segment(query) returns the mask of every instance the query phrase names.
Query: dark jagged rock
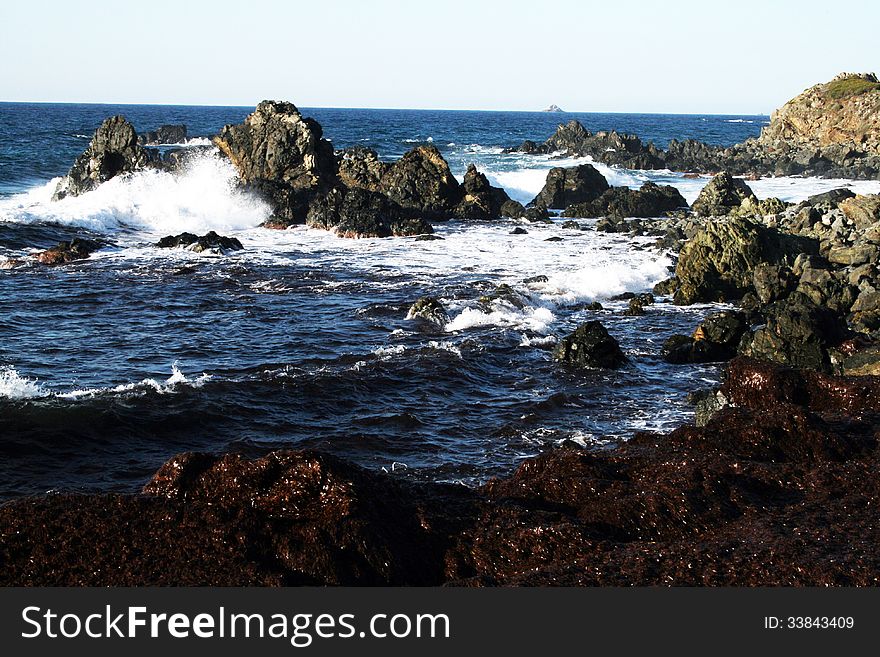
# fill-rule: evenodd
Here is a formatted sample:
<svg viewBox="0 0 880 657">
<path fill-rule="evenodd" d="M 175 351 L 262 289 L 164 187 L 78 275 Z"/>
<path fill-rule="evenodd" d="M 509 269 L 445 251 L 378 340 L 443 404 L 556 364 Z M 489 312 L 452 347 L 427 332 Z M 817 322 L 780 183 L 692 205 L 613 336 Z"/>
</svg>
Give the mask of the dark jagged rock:
<svg viewBox="0 0 880 657">
<path fill-rule="evenodd" d="M 512 230 L 511 230 L 509 234 L 514 235 L 523 235 L 528 234 L 527 230 L 521 227 L 516 227 Z"/>
<path fill-rule="evenodd" d="M 509 200 L 502 204 L 499 210 L 499 214 L 503 217 L 507 218 L 518 219 L 524 218 L 526 214 L 526 210 L 522 204 L 514 200 Z"/>
<path fill-rule="evenodd" d="M 334 188 L 336 180 L 336 161 L 332 145 L 323 138 L 321 126 L 314 120 L 303 117 L 291 102 L 262 101 L 241 125 L 226 125 L 214 139 L 214 143 L 232 162 L 246 186 L 258 192 L 268 200 L 273 210 L 272 224 L 276 226 L 304 223 L 311 203 Z"/>
<path fill-rule="evenodd" d="M 732 177 L 728 172 L 723 172 L 716 175 L 701 191 L 691 208 L 694 213 L 701 216 L 723 216 L 739 208 L 746 199 L 755 199 L 754 193 L 742 179 Z"/>
<path fill-rule="evenodd" d="M 585 203 L 578 203 L 568 206 L 562 214 L 566 217 L 594 218 L 599 217 L 612 217 L 620 219 L 634 217 L 660 217 L 667 213 L 687 206 L 687 202 L 674 186 L 660 186 L 652 182 L 647 182 L 638 190 L 621 187 L 613 187 L 605 191 L 595 200 Z"/>
<path fill-rule="evenodd" d="M 464 197 L 455 211 L 456 216 L 466 219 L 495 219 L 501 217 L 503 208 L 510 210 L 508 203 L 512 201 L 503 189 L 491 186 L 485 175 L 477 170 L 474 164 L 470 164 L 466 172 L 462 186 Z"/>
<path fill-rule="evenodd" d="M 831 350 L 839 345 L 848 335 L 845 323 L 831 310 L 814 304 L 807 296 L 797 292 L 784 299 L 773 303 L 766 311 L 766 324 L 744 339 L 740 351 L 743 355 L 784 365 L 830 373 L 833 369 Z"/>
<path fill-rule="evenodd" d="M 680 335 L 671 336 L 663 345 L 663 359 L 673 364 L 719 362 L 729 360 L 736 356 L 738 347 L 743 336 L 749 329 L 745 314 L 733 311 L 722 311 L 708 316 L 700 325 L 691 337 Z"/>
<path fill-rule="evenodd" d="M 609 188 L 607 181 L 592 165 L 586 164 L 571 168 L 554 168 L 549 171 L 543 189 L 530 204 L 538 208 L 566 208 L 571 205 L 593 201 Z"/>
<path fill-rule="evenodd" d="M 488 311 L 491 311 L 491 306 L 496 303 L 500 302 L 520 310 L 525 308 L 527 299 L 520 294 L 508 284 L 500 284 L 492 291 L 479 297 L 478 303 Z"/>
<path fill-rule="evenodd" d="M 434 297 L 420 297 L 410 308 L 406 317 L 408 319 L 422 319 L 442 327 L 448 323 L 449 319 L 446 309 L 440 301 Z"/>
<path fill-rule="evenodd" d="M 148 131 L 138 136 L 138 143 L 142 145 L 181 144 L 185 143 L 187 139 L 187 129 L 186 125 L 179 124 L 177 125 L 162 125 L 154 131 Z"/>
<path fill-rule="evenodd" d="M 768 304 L 786 297 L 797 287 L 797 278 L 789 267 L 782 265 L 773 265 L 766 263 L 761 263 L 755 267 L 753 274 L 753 286 L 756 294 L 762 304 Z"/>
<path fill-rule="evenodd" d="M 368 237 L 411 236 L 432 233 L 433 229 L 429 223 L 420 218 L 407 217 L 398 205 L 381 194 L 360 188 L 339 187 L 313 201 L 306 217 L 306 222 L 309 226 L 333 231 L 341 237 L 363 238 Z"/>
<path fill-rule="evenodd" d="M 143 168 L 151 161 L 151 154 L 139 145 L 134 127 L 122 116 L 114 116 L 104 120 L 95 133 L 87 149 L 79 156 L 66 176 L 59 181 L 53 195 L 53 200 L 59 200 L 68 196 L 78 196 L 94 189 L 101 184 L 120 174 L 133 172 Z"/>
<path fill-rule="evenodd" d="M 374 150 L 361 146 L 355 146 L 345 150 L 340 154 L 338 172 L 339 180 L 346 186 L 352 188 L 359 188 L 374 192 L 381 192 L 382 180 L 387 171 L 389 164 L 381 161 Z"/>
<path fill-rule="evenodd" d="M 627 360 L 620 347 L 618 342 L 611 336 L 600 322 L 594 320 L 582 324 L 572 333 L 559 341 L 553 353 L 554 360 L 589 368 L 603 368 L 612 369 L 617 368 L 624 364 Z"/>
<path fill-rule="evenodd" d="M 433 145 L 423 145 L 410 150 L 400 159 L 389 165 L 381 180 L 379 190 L 407 212 L 417 214 L 428 220 L 447 220 L 454 216 L 456 210 L 463 198 L 463 190 L 452 174 L 448 165 L 438 150 Z"/>
<path fill-rule="evenodd" d="M 218 235 L 215 231 L 211 231 L 202 236 L 186 232 L 173 236 L 167 236 L 163 238 L 155 245 L 159 248 L 182 248 L 199 253 L 204 252 L 214 252 L 223 254 L 244 249 L 239 239 Z"/>
<path fill-rule="evenodd" d="M 738 299 L 752 289 L 754 268 L 763 263 L 778 264 L 792 262 L 799 253 L 818 253 L 817 241 L 783 234 L 740 217 L 708 220 L 690 241 L 682 249 L 675 269 L 679 287 L 675 294 L 675 303 L 685 305 L 697 302 L 712 302 Z"/>
<path fill-rule="evenodd" d="M 96 241 L 87 239 L 75 238 L 73 240 L 60 243 L 55 246 L 34 255 L 35 259 L 42 264 L 47 265 L 58 265 L 86 259 L 94 252 L 101 248 L 101 244 Z"/>
</svg>

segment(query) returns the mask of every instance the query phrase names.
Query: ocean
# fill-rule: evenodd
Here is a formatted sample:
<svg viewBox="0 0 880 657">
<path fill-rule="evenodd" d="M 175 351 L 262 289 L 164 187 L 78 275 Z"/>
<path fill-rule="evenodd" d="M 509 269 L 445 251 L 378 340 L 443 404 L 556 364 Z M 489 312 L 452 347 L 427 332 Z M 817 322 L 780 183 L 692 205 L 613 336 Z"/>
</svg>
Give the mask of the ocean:
<svg viewBox="0 0 880 657">
<path fill-rule="evenodd" d="M 510 472 L 520 460 L 566 440 L 603 450 L 641 431 L 666 431 L 692 419 L 687 393 L 718 383 L 719 371 L 715 365 L 669 365 L 660 358 L 660 345 L 673 333 L 688 333 L 717 306 L 657 304 L 643 317 L 623 316 L 626 301 L 613 301 L 616 294 L 645 291 L 669 275 L 673 257 L 652 247 L 653 238 L 563 229 L 560 219 L 546 225 L 512 221 L 436 223 L 437 242 L 402 238 L 350 240 L 304 226 L 281 232 L 257 227 L 269 214 L 264 203 L 237 190 L 232 166 L 209 156 L 197 158 L 182 176 L 150 171 L 112 180 L 85 196 L 50 202 L 56 178 L 66 173 L 104 117 L 123 113 L 140 132 L 171 123 L 187 124 L 192 145 L 202 145 L 226 123 L 240 123 L 253 108 L 35 104 L 0 104 L 0 263 L 81 235 L 107 243 L 88 260 L 60 267 L 0 268 L 0 498 L 57 491 L 137 491 L 172 454 L 191 450 L 256 454 L 281 447 L 322 449 L 393 476 L 473 485 Z M 302 108 L 303 113 L 318 120 L 335 147 L 366 145 L 392 160 L 419 143 L 434 143 L 460 179 L 471 162 L 516 199 L 527 203 L 541 188 L 548 169 L 588 160 L 502 153 L 502 148 L 549 137 L 560 122 L 578 118 L 588 129 L 632 132 L 663 147 L 673 138 L 729 145 L 758 134 L 768 117 L 334 109 Z M 551 362 L 552 344 L 584 320 L 598 318 L 620 342 L 631 363 L 617 371 L 574 371 Z M 226 256 L 156 249 L 153 245 L 162 235 L 212 230 L 239 238 L 245 249 Z M 880 192 L 880 183 L 778 178 L 749 182 L 758 196 L 797 200 L 844 184 L 865 192 Z M 668 171 L 635 171 L 596 165 L 611 184 L 636 187 L 649 180 L 676 185 L 690 203 L 707 180 Z M 410 304 L 423 295 L 439 296 L 449 311 L 450 323 L 432 332 L 405 319 Z M 513 286 L 525 300 L 522 308 L 499 302 L 487 308 L 476 300 L 502 282 Z M 587 304 L 598 299 L 605 310 L 588 310 Z M 520 224 L 526 235 L 510 234 Z"/>
</svg>

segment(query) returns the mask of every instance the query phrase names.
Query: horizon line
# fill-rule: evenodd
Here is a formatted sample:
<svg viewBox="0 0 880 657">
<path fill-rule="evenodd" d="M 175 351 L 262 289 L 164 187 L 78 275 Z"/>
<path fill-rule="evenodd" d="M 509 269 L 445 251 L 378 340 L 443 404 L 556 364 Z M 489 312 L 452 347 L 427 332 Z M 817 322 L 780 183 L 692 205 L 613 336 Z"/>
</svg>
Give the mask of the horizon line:
<svg viewBox="0 0 880 657">
<path fill-rule="evenodd" d="M 620 114 L 643 115 L 715 116 L 739 116 L 760 117 L 771 116 L 768 112 L 754 114 L 742 113 L 633 111 L 611 110 L 598 111 L 594 110 L 563 110 L 558 112 L 543 110 L 515 109 L 449 108 L 376 107 L 298 105 L 294 103 L 298 109 L 317 110 L 353 110 L 398 111 L 453 112 L 488 112 L 550 114 L 554 115 L 575 114 Z M 192 103 L 123 102 L 31 100 L 0 100 L 0 104 L 81 105 L 150 107 L 205 107 L 245 109 L 255 108 L 256 104 L 241 105 L 237 104 Z"/>
</svg>

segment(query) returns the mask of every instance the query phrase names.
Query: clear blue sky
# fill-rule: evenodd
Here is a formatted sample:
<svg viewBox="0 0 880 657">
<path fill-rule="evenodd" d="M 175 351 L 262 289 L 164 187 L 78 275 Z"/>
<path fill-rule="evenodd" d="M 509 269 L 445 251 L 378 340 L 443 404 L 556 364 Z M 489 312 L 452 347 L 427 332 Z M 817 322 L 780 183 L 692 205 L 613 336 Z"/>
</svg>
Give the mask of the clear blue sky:
<svg viewBox="0 0 880 657">
<path fill-rule="evenodd" d="M 238 105 L 252 105 L 264 98 L 286 99 L 307 107 L 375 107 L 533 110 L 555 103 L 570 111 L 717 113 L 767 113 L 800 91 L 839 72 L 880 69 L 880 3 L 876 0 L 720 1 L 548 0 L 430 0 L 316 0 L 312 2 L 272 0 L 117 0 L 1 0 L 0 15 L 0 100 Z"/>
</svg>

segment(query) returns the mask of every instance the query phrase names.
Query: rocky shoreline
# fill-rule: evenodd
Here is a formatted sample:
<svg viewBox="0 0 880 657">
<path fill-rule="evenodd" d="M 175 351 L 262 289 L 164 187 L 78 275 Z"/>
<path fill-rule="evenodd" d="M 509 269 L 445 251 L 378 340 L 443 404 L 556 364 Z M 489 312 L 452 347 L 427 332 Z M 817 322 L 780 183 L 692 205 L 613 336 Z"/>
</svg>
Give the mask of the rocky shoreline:
<svg viewBox="0 0 880 657">
<path fill-rule="evenodd" d="M 728 303 L 733 307 L 711 315 L 690 334 L 671 337 L 662 349 L 668 363 L 727 362 L 722 386 L 693 393 L 697 422 L 664 435 L 641 433 L 612 450 L 566 444 L 523 462 L 513 474 L 476 488 L 411 482 L 358 467 L 329 455 L 307 451 L 276 451 L 259 458 L 188 453 L 170 459 L 138 495 L 56 495 L 11 501 L 0 507 L 0 578 L 4 585 L 813 585 L 877 585 L 880 581 L 878 534 L 880 405 L 880 195 L 856 195 L 842 188 L 794 204 L 758 198 L 737 174 L 766 172 L 761 161 L 700 151 L 692 170 L 725 164 L 689 208 L 677 189 L 648 183 L 639 190 L 612 187 L 592 165 L 551 169 L 541 192 L 524 208 L 471 166 L 459 184 L 437 149 L 421 145 L 394 162 L 384 162 L 370 149 L 334 151 L 317 124 L 288 103 L 264 101 L 241 125 L 224 127 L 214 143 L 239 172 L 242 187 L 259 193 L 274 210 L 267 228 L 306 224 L 349 237 L 430 236 L 432 221 L 510 218 L 544 221 L 557 209 L 567 218 L 597 218 L 595 230 L 656 236 L 656 248 L 675 253 L 675 274 L 648 293 L 629 295 L 628 316 L 639 317 L 654 303 Z M 821 130 L 822 120 L 798 107 L 832 97 L 857 117 L 880 85 L 870 76 L 845 76 L 811 89 L 777 114 L 755 145 L 782 171 L 794 161 L 767 146 L 783 139 L 790 150 L 806 148 L 798 125 L 823 139 L 810 175 L 877 176 L 876 134 L 853 118 L 832 135 Z M 174 168 L 176 158 L 157 158 L 121 116 L 106 120 L 56 191 L 56 198 L 84 193 L 107 180 L 146 167 Z M 565 151 L 631 167 L 658 168 L 683 157 L 616 133 L 591 134 L 570 122 L 543 145 L 523 144 L 525 152 Z M 552 355 L 559 367 L 616 368 L 627 362 L 615 337 L 593 319 L 559 341 Z M 155 246 L 225 254 L 243 248 L 235 238 L 184 233 L 164 238 Z M 75 239 L 35 255 L 36 262 L 54 266 L 84 259 L 103 244 Z M 407 318 L 442 326 L 449 317 L 439 300 L 425 296 L 410 307 Z M 858 122 L 863 149 L 852 166 L 830 159 Z M 518 301 L 515 289 L 503 285 L 485 298 Z"/>
</svg>

